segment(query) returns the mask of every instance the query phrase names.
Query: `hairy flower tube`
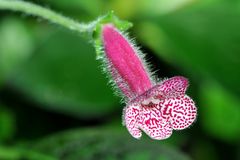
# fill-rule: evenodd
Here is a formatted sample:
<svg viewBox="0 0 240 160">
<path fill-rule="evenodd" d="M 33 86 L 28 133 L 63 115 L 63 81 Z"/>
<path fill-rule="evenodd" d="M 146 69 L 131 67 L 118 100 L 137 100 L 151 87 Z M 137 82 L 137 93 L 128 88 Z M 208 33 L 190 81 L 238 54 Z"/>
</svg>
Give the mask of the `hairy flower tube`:
<svg viewBox="0 0 240 160">
<path fill-rule="evenodd" d="M 143 59 L 142 53 L 134 46 L 130 40 L 111 24 L 106 24 L 102 26 L 102 38 L 103 50 L 108 72 L 114 83 L 119 89 L 124 96 L 126 104 L 126 106 L 123 111 L 123 123 L 127 128 L 130 134 L 135 138 L 139 139 L 142 135 L 143 130 L 147 135 L 153 139 L 160 140 L 165 139 L 171 136 L 173 130 L 181 130 L 190 126 L 196 120 L 197 110 L 193 100 L 188 96 L 185 93 L 188 86 L 188 80 L 181 76 L 176 76 L 160 82 L 155 82 L 150 76 L 152 75 L 146 65 Z"/>
</svg>

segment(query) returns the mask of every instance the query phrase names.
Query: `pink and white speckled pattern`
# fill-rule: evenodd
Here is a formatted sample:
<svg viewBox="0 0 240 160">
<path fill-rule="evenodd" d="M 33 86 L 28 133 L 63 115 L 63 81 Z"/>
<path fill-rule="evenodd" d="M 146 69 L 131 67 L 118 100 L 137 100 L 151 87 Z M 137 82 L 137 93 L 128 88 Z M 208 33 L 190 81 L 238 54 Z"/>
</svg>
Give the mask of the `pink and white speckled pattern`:
<svg viewBox="0 0 240 160">
<path fill-rule="evenodd" d="M 173 129 L 177 130 L 181 130 L 187 128 L 193 123 L 196 118 L 197 110 L 194 103 L 192 99 L 185 95 L 185 91 L 188 85 L 186 79 L 182 79 L 181 77 L 173 77 L 172 79 L 166 80 L 158 86 L 159 92 L 156 92 L 156 88 L 154 93 L 158 93 L 158 94 L 162 93 L 162 95 L 154 95 L 145 99 L 138 103 L 136 102 L 129 104 L 124 111 L 123 119 L 128 130 L 132 136 L 139 139 L 141 136 L 141 130 L 143 131 L 153 139 L 160 140 L 165 139 L 171 136 Z M 173 91 L 179 91 L 179 94 L 173 94 L 172 95 Z M 180 85 L 183 88 L 179 88 Z"/>
<path fill-rule="evenodd" d="M 162 93 L 162 97 L 163 96 L 166 98 L 176 97 L 179 96 L 184 95 L 186 90 L 188 86 L 188 80 L 185 78 L 181 76 L 175 76 L 175 77 L 165 80 L 158 85 L 156 85 L 157 90 Z"/>
</svg>

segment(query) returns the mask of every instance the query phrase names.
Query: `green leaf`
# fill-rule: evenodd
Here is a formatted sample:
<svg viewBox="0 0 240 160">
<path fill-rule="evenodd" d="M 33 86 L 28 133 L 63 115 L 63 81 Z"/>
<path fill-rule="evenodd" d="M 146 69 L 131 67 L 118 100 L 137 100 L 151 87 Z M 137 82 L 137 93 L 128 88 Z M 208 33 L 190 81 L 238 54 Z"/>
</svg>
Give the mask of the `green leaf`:
<svg viewBox="0 0 240 160">
<path fill-rule="evenodd" d="M 16 128 L 16 124 L 14 114 L 9 110 L 4 107 L 0 104 L 0 143 L 8 140 L 12 139 L 15 133 Z"/>
<path fill-rule="evenodd" d="M 42 154 L 41 154 L 37 152 L 33 151 L 30 149 L 25 149 L 13 147 L 10 147 L 0 146 L 0 159 L 9 160 L 40 160 L 56 160 L 58 159 Z"/>
<path fill-rule="evenodd" d="M 68 0 L 57 0 L 59 1 L 51 0 L 41 0 L 46 4 L 50 4 L 50 6 L 56 8 L 60 8 L 61 11 L 66 11 L 68 13 L 75 13 L 77 17 L 78 16 L 82 14 L 85 18 L 89 18 L 89 14 L 90 15 L 94 17 L 95 17 L 103 13 L 103 9 L 106 4 L 104 3 L 107 3 L 103 0 L 97 0 L 99 1 L 93 0 L 83 1 L 75 0 L 71 0 L 71 2 L 70 4 Z M 87 13 L 87 17 L 86 15 Z"/>
<path fill-rule="evenodd" d="M 29 29 L 24 23 L 17 19 L 15 18 L 10 17 L 3 19 L 0 24 L 0 55 L 0 82 L 3 81 L 22 64 L 29 58 L 32 52 L 34 45 L 31 34 L 28 30 Z"/>
<path fill-rule="evenodd" d="M 200 115 L 199 119 L 203 127 L 206 131 L 208 133 L 216 137 L 225 141 L 232 142 L 237 142 L 239 139 L 240 130 L 239 126 L 240 122 L 240 102 L 238 98 L 233 95 L 226 89 L 221 86 L 215 82 L 209 82 L 205 84 L 204 83 L 201 87 L 200 98 L 199 111 L 200 109 Z"/>
<path fill-rule="evenodd" d="M 194 7 L 184 9 L 165 16 L 151 18 L 138 27 L 138 32 L 142 40 L 142 42 L 154 50 L 157 55 L 176 66 L 188 71 L 189 75 L 197 77 L 210 77 L 216 79 L 223 85 L 229 88 L 236 93 L 240 95 L 240 87 L 236 87 L 240 80 L 239 67 L 240 69 L 240 49 L 239 44 L 240 34 L 239 30 L 240 26 L 240 13 L 237 7 L 226 5 L 222 2 L 217 5 L 211 5 L 202 7 L 197 5 Z"/>
<path fill-rule="evenodd" d="M 101 72 L 100 65 L 95 59 L 95 55 L 94 48 L 83 39 L 73 34 L 61 31 L 53 32 L 56 28 L 52 28 L 52 32 L 47 36 L 43 43 L 39 42 L 41 44 L 32 58 L 20 69 L 16 75 L 12 77 L 12 84 L 24 92 L 29 97 L 43 105 L 40 106 L 49 109 L 53 109 L 57 111 L 81 117 L 90 118 L 93 116 L 97 116 L 104 115 L 116 109 L 116 106 L 120 107 L 117 102 L 117 99 L 113 95 L 111 87 L 107 86 L 107 80 Z"/>
<path fill-rule="evenodd" d="M 44 139 L 32 145 L 31 148 L 41 153 L 55 157 L 59 159 L 70 160 L 74 160 L 83 159 L 81 160 L 90 159 L 120 159 L 124 160 L 133 159 L 145 160 L 152 159 L 180 160 L 189 160 L 188 156 L 170 147 L 168 147 L 158 141 L 154 141 L 149 139 L 145 139 L 137 140 L 133 138 L 128 134 L 126 130 L 124 132 L 118 129 L 102 128 L 97 128 L 93 129 L 75 130 L 61 133 Z"/>
</svg>

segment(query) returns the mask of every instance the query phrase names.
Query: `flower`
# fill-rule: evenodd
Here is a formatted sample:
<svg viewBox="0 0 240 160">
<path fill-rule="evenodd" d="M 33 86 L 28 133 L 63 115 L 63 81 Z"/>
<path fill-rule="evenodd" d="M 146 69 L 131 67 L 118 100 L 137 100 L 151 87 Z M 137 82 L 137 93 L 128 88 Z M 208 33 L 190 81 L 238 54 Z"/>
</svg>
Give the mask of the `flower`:
<svg viewBox="0 0 240 160">
<path fill-rule="evenodd" d="M 105 24 L 102 28 L 102 39 L 106 62 L 108 65 L 108 71 L 117 87 L 120 89 L 126 100 L 126 106 L 123 111 L 123 123 L 127 128 L 130 134 L 135 138 L 139 139 L 142 135 L 142 130 L 153 139 L 160 140 L 165 139 L 171 136 L 173 130 L 181 130 L 187 128 L 196 120 L 197 110 L 193 101 L 190 97 L 185 94 L 188 84 L 188 80 L 181 76 L 176 76 L 158 83 L 154 82 L 150 76 L 151 75 L 143 60 L 141 52 L 119 31 L 111 24 Z"/>
<path fill-rule="evenodd" d="M 132 136 L 136 138 L 141 138 L 141 130 L 142 130 L 153 139 L 161 140 L 170 137 L 173 129 L 177 130 L 181 130 L 187 128 L 193 123 L 196 118 L 197 111 L 194 103 L 192 99 L 185 94 L 188 85 L 188 81 L 183 77 L 177 76 L 166 80 L 158 84 L 135 99 L 129 102 L 124 110 L 123 117 L 124 123 Z"/>
</svg>

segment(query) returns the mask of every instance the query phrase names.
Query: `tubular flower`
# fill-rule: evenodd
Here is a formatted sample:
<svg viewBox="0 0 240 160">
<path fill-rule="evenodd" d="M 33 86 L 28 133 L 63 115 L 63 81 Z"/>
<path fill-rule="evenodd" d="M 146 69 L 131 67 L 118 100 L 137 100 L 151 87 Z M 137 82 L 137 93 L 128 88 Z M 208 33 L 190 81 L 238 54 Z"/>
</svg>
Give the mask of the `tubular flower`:
<svg viewBox="0 0 240 160">
<path fill-rule="evenodd" d="M 104 56 L 108 65 L 108 71 L 116 86 L 119 88 L 125 99 L 126 105 L 123 111 L 123 123 L 127 128 L 130 134 L 135 138 L 139 139 L 142 135 L 142 130 L 153 139 L 160 140 L 165 139 L 171 136 L 173 130 L 181 130 L 187 128 L 196 120 L 197 110 L 193 101 L 190 97 L 185 94 L 188 84 L 188 80 L 181 76 L 176 76 L 158 83 L 152 80 L 150 76 L 149 69 L 144 65 L 144 61 L 142 58 L 142 53 L 119 31 L 111 24 L 105 24 L 102 28 L 102 37 L 103 49 L 105 54 Z"/>
</svg>

